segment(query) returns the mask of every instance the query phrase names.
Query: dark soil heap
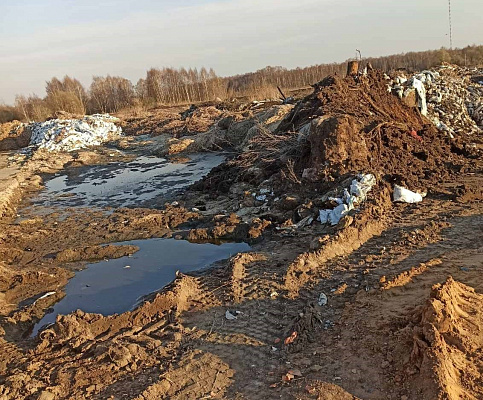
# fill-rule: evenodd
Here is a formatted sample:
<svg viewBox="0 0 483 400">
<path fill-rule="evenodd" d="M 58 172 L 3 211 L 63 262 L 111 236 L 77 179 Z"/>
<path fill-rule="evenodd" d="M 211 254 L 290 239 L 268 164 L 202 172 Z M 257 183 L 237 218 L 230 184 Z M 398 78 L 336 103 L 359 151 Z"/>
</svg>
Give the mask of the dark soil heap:
<svg viewBox="0 0 483 400">
<path fill-rule="evenodd" d="M 283 181 L 285 167 L 292 165 L 297 180 L 306 183 L 306 187 L 337 181 L 355 173 L 371 173 L 391 184 L 397 183 L 413 190 L 436 186 L 438 182 L 452 174 L 463 172 L 479 157 L 478 150 L 473 149 L 470 142 L 471 137 L 454 139 L 441 132 L 414 107 L 410 107 L 388 91 L 387 81 L 382 72 L 374 70 L 365 75 L 343 77 L 331 76 L 314 85 L 314 92 L 303 99 L 283 121 L 272 137 L 272 142 L 254 137 L 249 148 L 236 159 L 216 169 L 196 187 L 203 190 L 216 187 L 220 190 L 227 189 L 235 181 L 247 181 L 256 185 L 269 178 Z M 279 150 L 278 157 L 273 154 L 275 150 Z M 251 168 L 239 168 L 246 165 Z"/>
</svg>

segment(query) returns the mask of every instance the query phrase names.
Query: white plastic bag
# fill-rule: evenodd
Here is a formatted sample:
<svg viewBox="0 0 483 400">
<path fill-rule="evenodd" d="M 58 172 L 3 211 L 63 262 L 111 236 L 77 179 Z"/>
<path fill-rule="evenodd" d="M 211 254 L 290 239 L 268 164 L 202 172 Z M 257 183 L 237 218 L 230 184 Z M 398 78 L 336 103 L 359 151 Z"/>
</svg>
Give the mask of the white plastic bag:
<svg viewBox="0 0 483 400">
<path fill-rule="evenodd" d="M 393 201 L 396 202 L 415 203 L 420 202 L 423 200 L 423 196 L 419 193 L 413 192 L 401 186 L 395 184 L 393 196 Z"/>
</svg>

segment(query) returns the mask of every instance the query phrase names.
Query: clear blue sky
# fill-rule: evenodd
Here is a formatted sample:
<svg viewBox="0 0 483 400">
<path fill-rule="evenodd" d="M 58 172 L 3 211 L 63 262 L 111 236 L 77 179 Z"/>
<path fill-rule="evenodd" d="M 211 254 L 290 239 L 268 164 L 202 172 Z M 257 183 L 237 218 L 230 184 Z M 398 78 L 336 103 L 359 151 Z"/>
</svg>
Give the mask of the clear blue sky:
<svg viewBox="0 0 483 400">
<path fill-rule="evenodd" d="M 45 81 L 54 76 L 61 77 L 67 74 L 77 78 L 88 86 L 93 75 L 121 75 L 135 82 L 151 67 L 171 66 L 176 67 L 213 67 L 221 76 L 252 71 L 271 64 L 292 67 L 344 60 L 354 55 L 356 47 L 361 49 L 363 56 L 373 56 L 448 46 L 448 0 L 364 0 L 174 0 L 0 0 L 0 102 L 12 103 L 16 94 L 36 93 L 43 96 Z M 452 0 L 453 28 L 453 45 L 457 47 L 483 43 L 483 0 Z"/>
</svg>

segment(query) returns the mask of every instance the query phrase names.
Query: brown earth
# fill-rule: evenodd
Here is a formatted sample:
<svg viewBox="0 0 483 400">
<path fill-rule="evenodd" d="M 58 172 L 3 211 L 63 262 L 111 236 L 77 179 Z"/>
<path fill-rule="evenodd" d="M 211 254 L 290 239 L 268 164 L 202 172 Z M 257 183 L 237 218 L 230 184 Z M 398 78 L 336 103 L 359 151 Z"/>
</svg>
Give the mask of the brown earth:
<svg viewBox="0 0 483 400">
<path fill-rule="evenodd" d="M 274 130 L 255 133 L 238 158 L 219 167 L 179 200 L 180 206 L 167 205 L 162 209 L 116 209 L 109 213 L 72 209 L 64 220 L 54 214 L 17 221 L 1 219 L 0 233 L 0 399 L 180 399 L 205 398 L 256 399 L 388 399 L 399 400 L 482 399 L 483 289 L 483 232 L 481 155 L 468 150 L 472 139 L 452 141 L 433 128 L 419 113 L 388 94 L 382 77 L 376 72 L 366 78 L 331 78 L 315 86 L 315 92 L 296 106 Z M 237 255 L 207 271 L 177 276 L 174 282 L 133 311 L 107 317 L 79 312 L 57 317 L 57 323 L 32 339 L 28 338 L 32 325 L 63 295 L 62 288 L 84 260 L 129 254 L 136 249 L 102 244 L 124 240 L 173 236 L 195 240 L 245 239 L 253 243 L 250 253 Z M 330 196 L 339 195 L 358 172 L 372 172 L 378 180 L 365 203 L 335 226 L 310 223 L 293 224 L 317 216 L 319 209 L 331 206 Z M 427 197 L 419 204 L 391 203 L 391 193 L 394 182 L 428 191 Z M 38 155 L 37 165 L 29 161 L 25 170 L 11 173 L 31 177 L 53 162 Z M 48 291 L 56 293 L 24 306 L 23 302 Z M 40 186 L 23 180 L 22 195 Z M 273 190 L 264 201 L 255 199 L 261 188 Z M 11 200 L 13 209 L 18 205 L 18 198 Z M 409 133 L 414 129 L 422 142 Z M 249 167 L 240 161 L 253 160 Z"/>
</svg>

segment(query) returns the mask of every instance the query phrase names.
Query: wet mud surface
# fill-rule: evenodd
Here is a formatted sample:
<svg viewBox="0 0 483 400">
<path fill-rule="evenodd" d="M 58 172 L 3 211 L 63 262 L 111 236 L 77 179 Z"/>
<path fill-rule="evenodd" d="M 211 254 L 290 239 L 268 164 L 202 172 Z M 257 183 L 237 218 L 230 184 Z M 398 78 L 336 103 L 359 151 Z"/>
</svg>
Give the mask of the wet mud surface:
<svg viewBox="0 0 483 400">
<path fill-rule="evenodd" d="M 185 161 L 174 163 L 166 159 L 153 156 L 140 156 L 127 163 L 121 163 L 115 162 L 99 166 L 95 165 L 69 169 L 58 173 L 53 177 L 45 176 L 45 190 L 41 191 L 32 202 L 33 207 L 51 208 L 68 207 L 92 207 L 96 208 L 113 207 L 140 207 L 159 196 L 164 200 L 175 197 L 177 191 L 187 187 L 205 175 L 214 167 L 223 162 L 224 156 L 215 154 L 193 154 Z"/>
</svg>

